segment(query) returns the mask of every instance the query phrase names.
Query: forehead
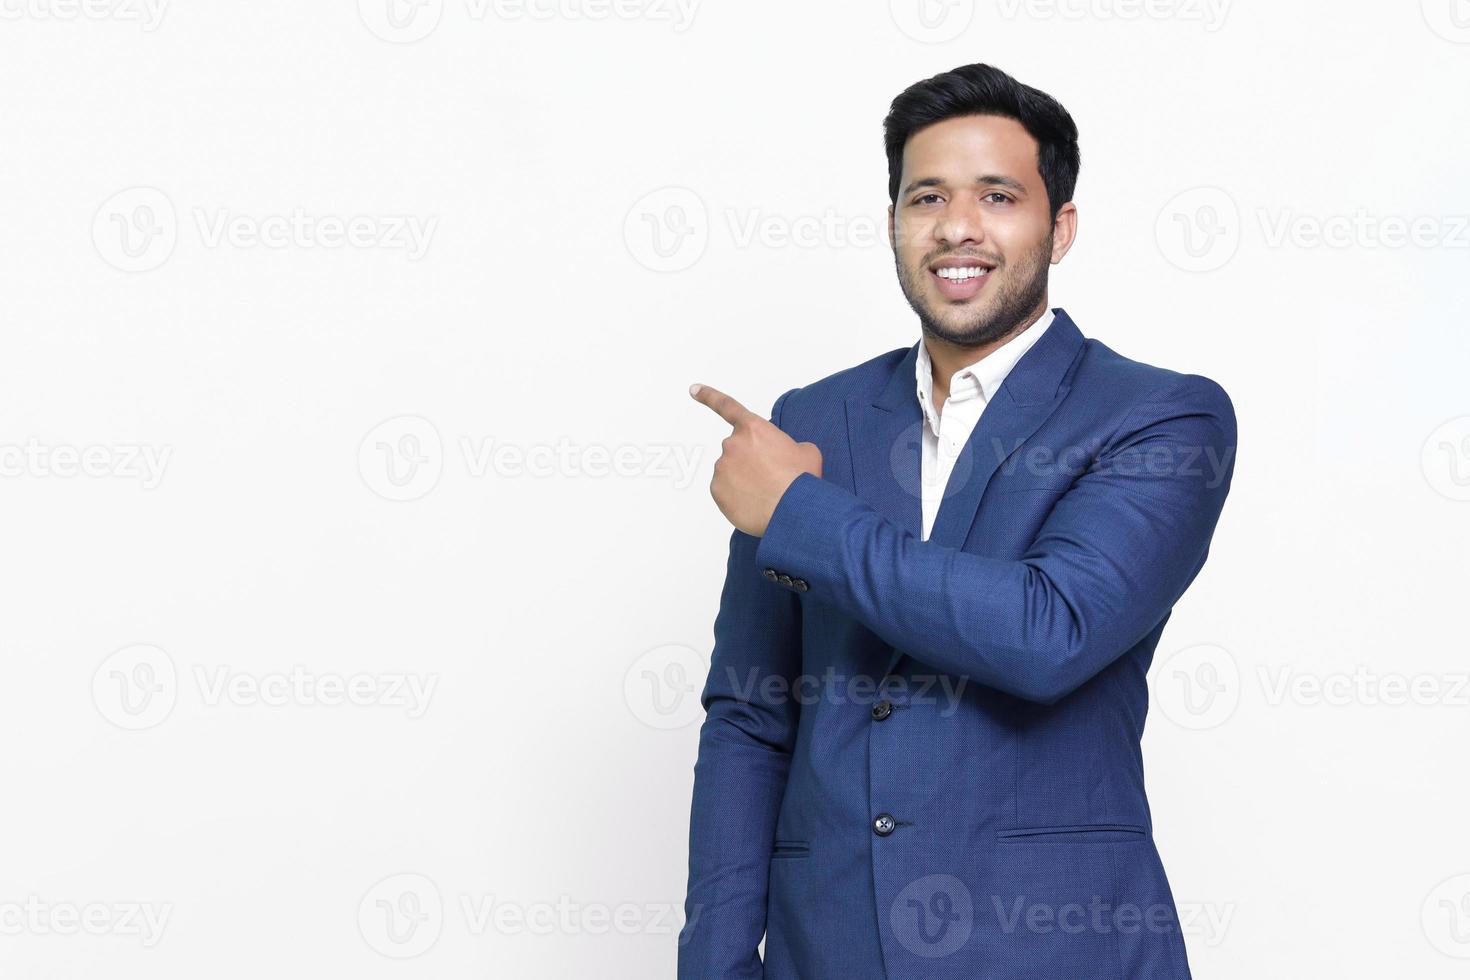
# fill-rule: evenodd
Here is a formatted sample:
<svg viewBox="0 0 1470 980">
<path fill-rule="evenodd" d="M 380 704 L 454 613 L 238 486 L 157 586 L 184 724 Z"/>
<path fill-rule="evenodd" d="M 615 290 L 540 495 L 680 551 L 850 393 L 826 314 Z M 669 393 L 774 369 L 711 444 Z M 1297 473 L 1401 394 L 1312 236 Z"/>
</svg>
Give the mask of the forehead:
<svg viewBox="0 0 1470 980">
<path fill-rule="evenodd" d="M 922 128 L 910 136 L 904 148 L 903 161 L 904 180 L 938 177 L 968 182 L 980 173 L 999 173 L 1029 184 L 1040 181 L 1038 166 L 1038 143 L 1017 120 L 991 115 L 970 115 L 946 119 Z"/>
</svg>

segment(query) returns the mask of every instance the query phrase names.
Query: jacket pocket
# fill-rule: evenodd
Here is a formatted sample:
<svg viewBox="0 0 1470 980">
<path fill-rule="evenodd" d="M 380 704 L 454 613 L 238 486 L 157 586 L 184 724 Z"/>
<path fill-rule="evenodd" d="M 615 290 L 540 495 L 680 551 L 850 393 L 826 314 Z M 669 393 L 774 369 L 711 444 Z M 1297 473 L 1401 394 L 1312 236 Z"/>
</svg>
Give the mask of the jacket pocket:
<svg viewBox="0 0 1470 980">
<path fill-rule="evenodd" d="M 810 851 L 809 842 L 803 841 L 776 840 L 771 855 L 772 859 L 785 859 L 804 858 L 809 856 Z"/>
<path fill-rule="evenodd" d="M 1089 824 L 1018 828 L 996 831 L 996 839 L 1002 843 L 1079 843 L 1132 841 L 1146 839 L 1149 835 L 1148 827 L 1132 824 Z"/>
</svg>

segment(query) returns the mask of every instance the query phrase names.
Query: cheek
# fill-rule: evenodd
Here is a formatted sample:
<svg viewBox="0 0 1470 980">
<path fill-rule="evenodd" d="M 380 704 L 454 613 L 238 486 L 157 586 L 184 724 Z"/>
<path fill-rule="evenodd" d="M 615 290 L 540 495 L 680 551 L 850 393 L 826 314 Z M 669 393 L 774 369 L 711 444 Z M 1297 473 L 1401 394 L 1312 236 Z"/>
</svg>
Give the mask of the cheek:
<svg viewBox="0 0 1470 980">
<path fill-rule="evenodd" d="M 927 253 L 932 242 L 933 223 L 910 220 L 896 222 L 894 229 L 894 246 L 898 255 L 905 265 L 912 266 L 921 262 Z"/>
<path fill-rule="evenodd" d="M 1002 255 L 1009 270 L 1025 264 L 1030 257 L 1045 249 L 1047 233 L 1051 230 L 1045 222 L 1045 215 L 1025 214 L 1018 213 L 992 223 L 988 230 L 993 244 Z"/>
<path fill-rule="evenodd" d="M 1013 272 L 1029 263 L 1032 256 L 1044 249 L 1047 239 L 1036 237 L 1036 228 L 1028 223 L 1024 226 L 997 226 L 991 234 L 991 244 L 1000 254 L 1005 263 L 1005 272 Z"/>
</svg>

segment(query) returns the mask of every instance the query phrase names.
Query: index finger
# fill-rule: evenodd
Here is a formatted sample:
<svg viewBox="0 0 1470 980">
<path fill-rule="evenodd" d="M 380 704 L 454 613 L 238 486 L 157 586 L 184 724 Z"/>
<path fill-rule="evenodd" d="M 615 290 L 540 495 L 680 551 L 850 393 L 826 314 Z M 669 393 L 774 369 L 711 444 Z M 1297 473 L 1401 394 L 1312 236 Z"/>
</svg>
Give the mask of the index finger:
<svg viewBox="0 0 1470 980">
<path fill-rule="evenodd" d="M 732 426 L 737 426 L 743 422 L 749 421 L 753 413 L 732 397 L 708 385 L 696 384 L 689 389 L 692 397 L 713 410 Z"/>
</svg>

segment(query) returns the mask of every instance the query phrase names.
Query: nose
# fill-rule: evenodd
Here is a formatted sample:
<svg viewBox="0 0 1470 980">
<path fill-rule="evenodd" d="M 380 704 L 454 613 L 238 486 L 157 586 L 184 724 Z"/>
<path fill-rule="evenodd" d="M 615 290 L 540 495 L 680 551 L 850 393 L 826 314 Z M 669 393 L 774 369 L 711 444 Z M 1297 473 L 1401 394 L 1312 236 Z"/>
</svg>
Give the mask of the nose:
<svg viewBox="0 0 1470 980">
<path fill-rule="evenodd" d="M 985 234 L 983 212 L 979 202 L 970 195 L 956 194 L 946 204 L 935 225 L 935 236 L 937 241 L 947 246 L 946 250 L 954 250 L 967 245 L 977 245 L 985 242 Z"/>
</svg>

